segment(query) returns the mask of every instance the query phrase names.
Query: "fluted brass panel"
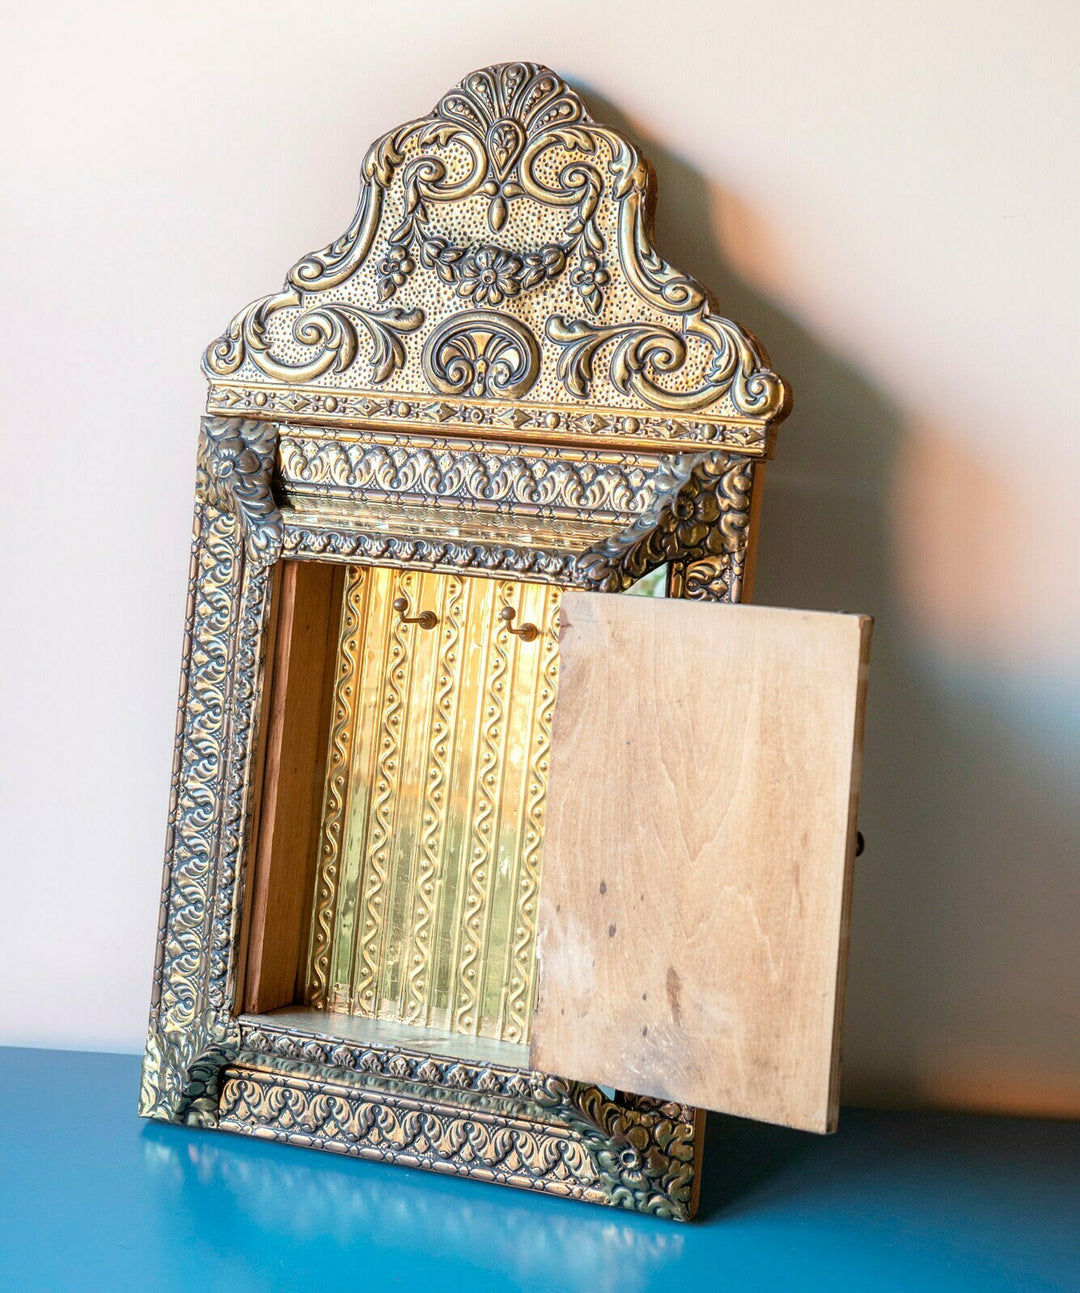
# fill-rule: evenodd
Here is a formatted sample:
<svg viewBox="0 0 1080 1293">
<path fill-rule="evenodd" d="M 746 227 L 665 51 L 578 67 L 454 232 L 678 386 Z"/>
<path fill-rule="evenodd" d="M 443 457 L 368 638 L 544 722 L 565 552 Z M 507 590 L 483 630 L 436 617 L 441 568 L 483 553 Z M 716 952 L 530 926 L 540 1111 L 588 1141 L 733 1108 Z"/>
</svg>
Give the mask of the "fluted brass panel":
<svg viewBox="0 0 1080 1293">
<path fill-rule="evenodd" d="M 535 924 L 551 721 L 557 681 L 557 587 L 416 571 L 353 567 L 348 572 L 343 609 L 307 990 L 309 1005 L 514 1042 L 527 1041 L 535 982 Z M 439 617 L 432 630 L 409 620 L 427 610 Z M 510 629 L 532 623 L 541 631 L 532 642 Z M 403 597 L 409 605 L 404 613 L 393 607 Z M 500 614 L 509 607 L 516 613 L 509 623 Z"/>
</svg>

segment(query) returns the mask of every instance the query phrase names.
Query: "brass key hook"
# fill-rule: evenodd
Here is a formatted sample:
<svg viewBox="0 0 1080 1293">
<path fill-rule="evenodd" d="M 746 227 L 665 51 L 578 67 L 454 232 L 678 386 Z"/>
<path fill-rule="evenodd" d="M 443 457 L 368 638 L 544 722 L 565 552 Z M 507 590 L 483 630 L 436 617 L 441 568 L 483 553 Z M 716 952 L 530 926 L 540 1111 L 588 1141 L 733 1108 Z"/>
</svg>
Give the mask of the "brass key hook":
<svg viewBox="0 0 1080 1293">
<path fill-rule="evenodd" d="M 416 623 L 421 629 L 428 630 L 434 629 L 438 623 L 438 617 L 432 610 L 426 610 L 415 616 L 408 616 L 409 602 L 406 596 L 398 596 L 392 603 L 393 608 L 398 614 L 403 623 Z"/>
<path fill-rule="evenodd" d="M 506 606 L 499 613 L 499 618 L 505 622 L 510 633 L 520 637 L 523 641 L 530 642 L 536 639 L 539 635 L 539 630 L 534 623 L 526 623 L 518 627 L 514 627 L 513 622 L 517 614 L 513 607 Z"/>
</svg>

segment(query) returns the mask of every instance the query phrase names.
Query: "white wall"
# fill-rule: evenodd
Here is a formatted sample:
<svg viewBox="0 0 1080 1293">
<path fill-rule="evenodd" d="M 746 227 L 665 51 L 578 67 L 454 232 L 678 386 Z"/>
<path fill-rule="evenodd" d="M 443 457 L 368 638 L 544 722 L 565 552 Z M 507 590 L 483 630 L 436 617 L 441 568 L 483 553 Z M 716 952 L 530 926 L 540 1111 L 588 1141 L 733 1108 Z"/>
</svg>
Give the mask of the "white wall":
<svg viewBox="0 0 1080 1293">
<path fill-rule="evenodd" d="M 242 303 L 277 286 L 296 256 L 339 234 L 352 211 L 359 158 L 375 134 L 426 109 L 472 67 L 521 56 L 551 63 L 644 144 L 661 178 L 658 236 L 668 255 L 714 287 L 725 309 L 761 335 L 797 396 L 767 488 L 758 600 L 877 615 L 863 823 L 868 845 L 857 879 L 846 1045 L 846 1098 L 1051 1112 L 1080 1109 L 1077 948 L 1080 703 L 1077 469 L 1078 123 L 1075 4 L 965 0 L 734 4 L 570 3 L 208 3 L 139 6 L 104 0 L 93 6 L 11 5 L 4 21 L 3 309 L 3 536 L 1 1042 L 138 1050 L 147 1007 L 173 728 L 202 349 Z"/>
</svg>

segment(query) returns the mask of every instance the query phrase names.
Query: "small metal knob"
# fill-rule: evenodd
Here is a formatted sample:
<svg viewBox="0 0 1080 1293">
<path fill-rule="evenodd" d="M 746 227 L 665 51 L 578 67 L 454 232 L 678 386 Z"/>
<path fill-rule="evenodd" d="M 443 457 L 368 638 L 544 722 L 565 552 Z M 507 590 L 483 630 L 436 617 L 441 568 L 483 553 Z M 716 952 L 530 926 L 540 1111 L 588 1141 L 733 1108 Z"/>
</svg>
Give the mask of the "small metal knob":
<svg viewBox="0 0 1080 1293">
<path fill-rule="evenodd" d="M 438 617 L 432 610 L 426 610 L 415 616 L 409 616 L 409 600 L 404 596 L 399 596 L 392 603 L 393 608 L 398 614 L 403 623 L 416 623 L 421 629 L 428 630 L 434 629 L 438 623 Z"/>
<path fill-rule="evenodd" d="M 536 639 L 539 635 L 539 628 L 533 623 L 524 623 L 519 627 L 514 627 L 513 622 L 516 616 L 516 610 L 512 607 L 506 606 L 499 613 L 499 618 L 505 622 L 510 633 L 520 637 L 523 641 L 530 642 Z"/>
</svg>

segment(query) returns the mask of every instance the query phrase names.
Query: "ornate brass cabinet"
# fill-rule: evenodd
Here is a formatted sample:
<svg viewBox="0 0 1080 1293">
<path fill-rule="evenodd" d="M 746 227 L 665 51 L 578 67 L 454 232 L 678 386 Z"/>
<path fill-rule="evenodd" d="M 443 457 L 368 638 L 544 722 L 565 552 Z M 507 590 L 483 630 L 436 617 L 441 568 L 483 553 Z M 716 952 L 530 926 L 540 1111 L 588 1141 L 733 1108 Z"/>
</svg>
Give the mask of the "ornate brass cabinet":
<svg viewBox="0 0 1080 1293">
<path fill-rule="evenodd" d="M 575 92 L 546 67 L 514 62 L 470 74 L 425 116 L 381 136 L 365 155 L 357 211 L 342 237 L 292 267 L 282 288 L 242 309 L 204 356 L 209 393 L 199 444 L 192 564 L 156 972 L 140 1104 L 142 1114 L 438 1170 L 678 1218 L 693 1215 L 702 1123 L 696 1109 L 535 1072 L 528 1061 L 550 719 L 558 681 L 557 612 L 562 589 L 618 593 L 665 566 L 668 597 L 737 603 L 750 583 L 761 470 L 788 397 L 756 339 L 717 313 L 705 289 L 664 260 L 651 243 L 651 170 L 630 141 L 592 120 Z"/>
</svg>

